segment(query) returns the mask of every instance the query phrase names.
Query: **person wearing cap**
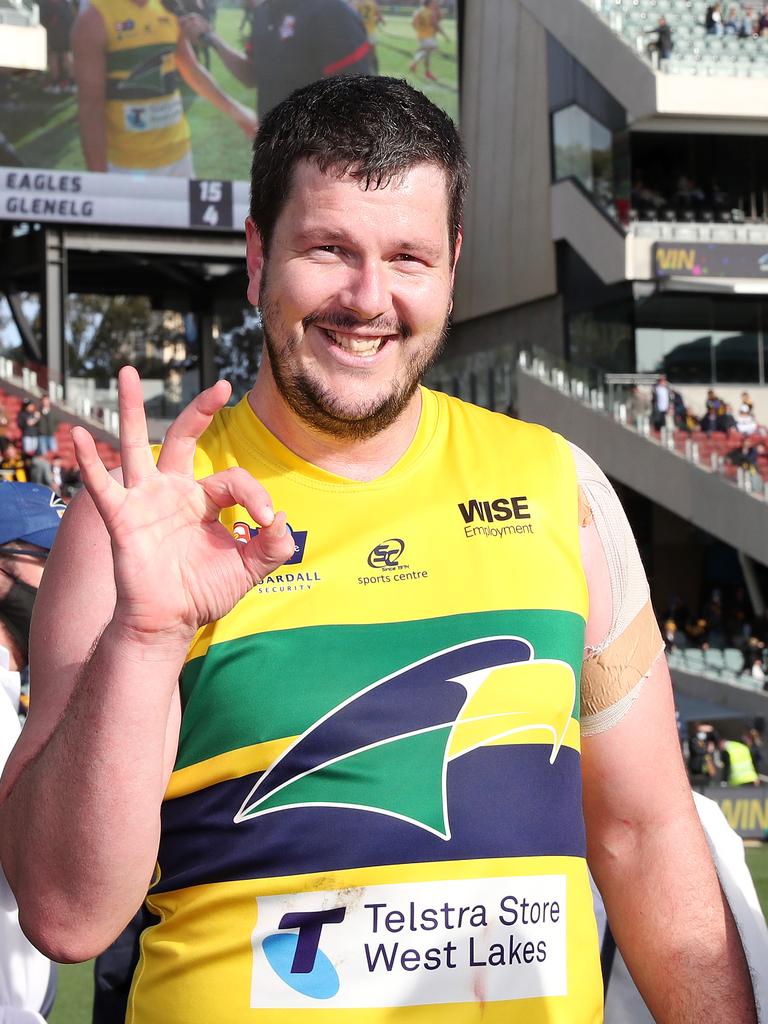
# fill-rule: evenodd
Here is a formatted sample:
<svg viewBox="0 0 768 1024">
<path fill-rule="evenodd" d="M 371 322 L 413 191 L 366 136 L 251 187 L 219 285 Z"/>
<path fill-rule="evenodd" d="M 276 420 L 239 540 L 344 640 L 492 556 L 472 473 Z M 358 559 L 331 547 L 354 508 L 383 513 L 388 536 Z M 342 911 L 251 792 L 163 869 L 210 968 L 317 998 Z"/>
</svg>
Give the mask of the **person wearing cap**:
<svg viewBox="0 0 768 1024">
<path fill-rule="evenodd" d="M 20 733 L 19 713 L 22 681 L 27 669 L 29 633 L 32 611 L 47 555 L 53 543 L 65 505 L 49 488 L 30 483 L 0 482 L 0 684 L 0 767 L 4 764 Z M 3 874 L 0 870 L 0 1020 L 5 1024 L 29 1024 L 43 1021 L 53 1002 L 56 979 L 54 966 L 29 943 L 19 927 L 16 903 Z"/>
</svg>

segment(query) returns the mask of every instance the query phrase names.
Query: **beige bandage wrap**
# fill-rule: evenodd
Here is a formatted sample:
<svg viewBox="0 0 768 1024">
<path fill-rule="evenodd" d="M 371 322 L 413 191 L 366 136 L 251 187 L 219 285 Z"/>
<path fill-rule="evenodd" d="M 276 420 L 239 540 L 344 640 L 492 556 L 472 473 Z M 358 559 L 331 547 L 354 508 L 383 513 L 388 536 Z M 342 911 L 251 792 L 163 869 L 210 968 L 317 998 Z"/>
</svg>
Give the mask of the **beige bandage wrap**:
<svg viewBox="0 0 768 1024">
<path fill-rule="evenodd" d="M 610 627 L 601 639 L 585 649 L 581 680 L 581 735 L 588 736 L 606 731 L 623 718 L 639 695 L 643 684 L 665 647 L 651 606 L 648 584 L 636 544 L 621 504 L 606 477 L 590 457 L 571 444 L 580 488 L 579 516 L 582 527 L 595 530 L 605 559 L 610 586 Z M 598 596 L 590 594 L 591 603 Z"/>
</svg>

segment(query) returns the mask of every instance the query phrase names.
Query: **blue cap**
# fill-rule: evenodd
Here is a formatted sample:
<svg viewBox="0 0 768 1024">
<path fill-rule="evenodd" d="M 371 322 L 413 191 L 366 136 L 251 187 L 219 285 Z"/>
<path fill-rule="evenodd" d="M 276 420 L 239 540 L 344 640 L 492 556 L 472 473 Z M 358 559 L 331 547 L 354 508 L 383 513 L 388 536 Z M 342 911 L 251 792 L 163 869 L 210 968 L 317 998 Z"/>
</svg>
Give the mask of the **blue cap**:
<svg viewBox="0 0 768 1024">
<path fill-rule="evenodd" d="M 22 541 L 48 550 L 52 547 L 66 504 L 49 488 L 38 484 L 7 481 L 0 483 L 0 545 L 15 541 Z"/>
</svg>

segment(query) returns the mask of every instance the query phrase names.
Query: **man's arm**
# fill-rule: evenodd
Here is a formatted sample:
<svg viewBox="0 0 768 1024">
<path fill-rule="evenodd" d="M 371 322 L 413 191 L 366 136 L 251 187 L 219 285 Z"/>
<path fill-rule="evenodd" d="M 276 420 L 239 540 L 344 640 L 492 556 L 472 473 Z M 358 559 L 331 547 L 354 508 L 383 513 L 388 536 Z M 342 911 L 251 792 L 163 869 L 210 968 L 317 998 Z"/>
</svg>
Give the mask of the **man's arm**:
<svg viewBox="0 0 768 1024">
<path fill-rule="evenodd" d="M 696 1019 L 730 1020 L 751 1024 L 757 1020 L 751 981 L 739 935 L 721 888 L 694 806 L 679 747 L 669 675 L 664 658 L 660 656 L 633 707 L 619 724 L 604 733 L 583 740 L 584 803 L 589 865 L 605 904 L 611 929 L 634 980 L 655 1020 L 663 1024 L 683 1024 Z"/>
<path fill-rule="evenodd" d="M 250 88 L 256 87 L 257 81 L 255 64 L 248 57 L 232 48 L 217 35 L 203 18 L 195 14 L 183 18 L 182 32 L 195 43 L 204 33 L 210 45 L 214 48 L 229 71 L 244 85 Z"/>
<path fill-rule="evenodd" d="M 293 543 L 284 530 L 284 516 L 271 513 L 268 496 L 252 478 L 238 470 L 216 474 L 196 483 L 191 475 L 195 441 L 230 394 L 223 381 L 196 398 L 170 429 L 156 469 L 147 444 L 140 383 L 134 370 L 121 370 L 121 450 L 125 486 L 108 476 L 84 430 L 73 434 L 87 494 L 79 497 L 67 511 L 47 567 L 35 611 L 30 648 L 32 684 L 30 718 L 0 780 L 0 857 L 19 906 L 21 927 L 37 947 L 61 962 L 87 959 L 106 947 L 134 914 L 147 890 L 158 852 L 160 807 L 175 754 L 179 725 L 178 678 L 191 638 L 203 622 L 220 618 L 260 578 L 288 558 Z M 258 546 L 236 544 L 217 520 L 221 507 L 242 504 L 262 527 Z"/>
<path fill-rule="evenodd" d="M 203 98 L 207 100 L 232 119 L 250 139 L 254 137 L 258 127 L 258 121 L 255 114 L 222 90 L 207 71 L 197 61 L 188 40 L 182 35 L 179 39 L 176 50 L 176 60 L 178 69 L 187 84 Z"/>
<path fill-rule="evenodd" d="M 678 739 L 670 677 L 652 618 L 647 617 L 647 588 L 637 550 L 615 495 L 600 471 L 579 452 L 582 477 L 588 473 L 592 507 L 583 509 L 580 547 L 591 600 L 585 643 L 593 656 L 585 675 L 602 695 L 615 689 L 613 706 L 592 708 L 581 747 L 588 862 L 606 907 L 610 927 L 640 993 L 658 1024 L 685 1024 L 696 1019 L 727 1019 L 749 1024 L 756 1021 L 752 987 L 739 935 L 720 886 L 692 798 Z M 610 571 L 604 544 L 613 546 Z M 595 692 L 583 696 L 594 703 Z"/>
<path fill-rule="evenodd" d="M 74 60 L 74 73 L 78 91 L 78 115 L 81 143 L 87 169 L 91 171 L 107 171 L 106 88 L 106 33 L 102 17 L 94 7 L 88 7 L 78 16 L 72 31 L 72 48 Z"/>
</svg>

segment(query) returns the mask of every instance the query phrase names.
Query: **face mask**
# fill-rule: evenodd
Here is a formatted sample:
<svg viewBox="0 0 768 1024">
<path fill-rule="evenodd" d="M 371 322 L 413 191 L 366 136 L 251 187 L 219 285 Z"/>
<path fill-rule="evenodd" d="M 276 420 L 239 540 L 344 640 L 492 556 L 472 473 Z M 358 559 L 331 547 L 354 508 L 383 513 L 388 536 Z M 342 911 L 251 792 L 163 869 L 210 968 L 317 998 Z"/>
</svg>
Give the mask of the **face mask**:
<svg viewBox="0 0 768 1024">
<path fill-rule="evenodd" d="M 29 634 L 33 607 L 37 594 L 37 588 L 15 579 L 9 591 L 0 602 L 0 619 L 5 625 L 23 655 L 25 662 L 28 658 Z"/>
</svg>

